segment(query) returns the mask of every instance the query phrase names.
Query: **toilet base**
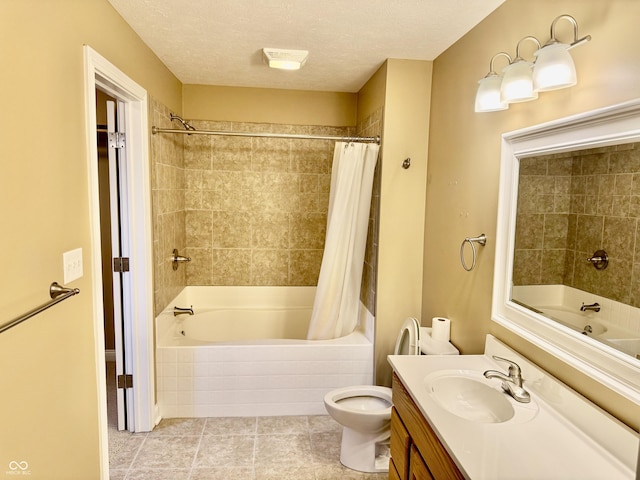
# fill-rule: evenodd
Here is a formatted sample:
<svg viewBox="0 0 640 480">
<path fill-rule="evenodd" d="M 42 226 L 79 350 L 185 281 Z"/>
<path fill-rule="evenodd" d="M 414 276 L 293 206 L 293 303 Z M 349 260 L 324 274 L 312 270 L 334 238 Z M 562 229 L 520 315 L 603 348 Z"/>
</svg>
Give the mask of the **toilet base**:
<svg viewBox="0 0 640 480">
<path fill-rule="evenodd" d="M 388 472 L 389 468 L 389 458 L 390 426 L 378 433 L 363 433 L 355 431 L 346 427 L 343 427 L 340 461 L 346 467 L 353 470 L 370 473 Z"/>
</svg>

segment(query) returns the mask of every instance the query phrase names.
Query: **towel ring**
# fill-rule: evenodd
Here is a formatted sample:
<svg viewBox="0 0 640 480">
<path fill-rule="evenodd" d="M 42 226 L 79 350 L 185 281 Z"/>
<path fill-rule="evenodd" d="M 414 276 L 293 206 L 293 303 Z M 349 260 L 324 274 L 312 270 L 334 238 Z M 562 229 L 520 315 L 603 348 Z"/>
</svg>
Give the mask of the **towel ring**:
<svg viewBox="0 0 640 480">
<path fill-rule="evenodd" d="M 473 270 L 476 264 L 477 254 L 476 249 L 474 244 L 478 243 L 482 246 L 486 245 L 486 234 L 482 234 L 477 237 L 466 237 L 463 241 L 460 248 L 460 258 L 463 268 L 467 271 Z M 470 267 L 467 266 L 464 257 L 464 249 L 466 243 L 469 243 L 472 249 L 472 263 Z"/>
</svg>

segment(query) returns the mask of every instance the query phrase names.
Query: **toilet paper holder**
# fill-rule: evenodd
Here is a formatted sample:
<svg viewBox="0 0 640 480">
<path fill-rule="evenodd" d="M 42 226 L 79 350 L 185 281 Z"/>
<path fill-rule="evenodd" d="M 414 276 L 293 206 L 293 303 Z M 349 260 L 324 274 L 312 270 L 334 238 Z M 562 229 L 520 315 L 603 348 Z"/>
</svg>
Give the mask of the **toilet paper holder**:
<svg viewBox="0 0 640 480">
<path fill-rule="evenodd" d="M 487 238 L 484 233 L 476 237 L 466 237 L 463 241 L 460 248 L 460 259 L 463 267 L 466 271 L 470 271 L 474 269 L 476 264 L 477 256 L 477 252 L 475 246 L 475 242 L 485 247 Z M 472 252 L 472 263 L 470 267 L 468 267 L 465 261 L 464 256 L 464 248 L 467 243 L 471 246 Z"/>
</svg>

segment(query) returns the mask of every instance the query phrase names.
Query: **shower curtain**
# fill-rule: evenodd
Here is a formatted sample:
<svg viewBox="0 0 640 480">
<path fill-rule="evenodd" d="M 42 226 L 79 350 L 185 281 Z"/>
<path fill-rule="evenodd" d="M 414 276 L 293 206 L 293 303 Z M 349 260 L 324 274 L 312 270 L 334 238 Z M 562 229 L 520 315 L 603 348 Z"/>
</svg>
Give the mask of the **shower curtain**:
<svg viewBox="0 0 640 480">
<path fill-rule="evenodd" d="M 337 338 L 351 333 L 356 328 L 360 298 L 360 291 L 367 234 L 374 173 L 380 146 L 374 144 L 337 142 L 335 146 L 332 173 L 325 245 L 310 325 L 307 338 L 314 340 Z"/>
</svg>

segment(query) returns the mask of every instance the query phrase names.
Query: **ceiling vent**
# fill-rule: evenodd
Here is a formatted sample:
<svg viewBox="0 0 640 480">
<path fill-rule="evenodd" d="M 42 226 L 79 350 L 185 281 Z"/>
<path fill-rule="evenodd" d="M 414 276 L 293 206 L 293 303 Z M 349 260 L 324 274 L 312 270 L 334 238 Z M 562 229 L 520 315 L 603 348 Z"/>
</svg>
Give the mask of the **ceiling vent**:
<svg viewBox="0 0 640 480">
<path fill-rule="evenodd" d="M 295 50 L 271 48 L 263 48 L 263 58 L 270 68 L 273 68 L 287 70 L 299 70 L 305 63 L 309 53 L 307 50 Z"/>
</svg>

